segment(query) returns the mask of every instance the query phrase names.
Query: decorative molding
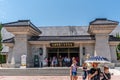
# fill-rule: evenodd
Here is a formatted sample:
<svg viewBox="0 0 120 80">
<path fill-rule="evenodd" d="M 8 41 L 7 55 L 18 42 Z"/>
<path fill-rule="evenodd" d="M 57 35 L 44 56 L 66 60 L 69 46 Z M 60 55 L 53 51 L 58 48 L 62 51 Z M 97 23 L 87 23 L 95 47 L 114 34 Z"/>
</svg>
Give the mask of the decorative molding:
<svg viewBox="0 0 120 80">
<path fill-rule="evenodd" d="M 15 26 L 17 27 L 5 27 L 7 31 L 13 33 L 14 35 L 19 34 L 34 35 L 37 35 L 37 37 L 40 33 L 36 31 L 32 28 L 28 26 L 24 27 L 19 27 Z"/>
<path fill-rule="evenodd" d="M 12 43 L 3 43 L 4 45 L 9 47 L 12 48 L 14 47 L 14 44 Z"/>
</svg>

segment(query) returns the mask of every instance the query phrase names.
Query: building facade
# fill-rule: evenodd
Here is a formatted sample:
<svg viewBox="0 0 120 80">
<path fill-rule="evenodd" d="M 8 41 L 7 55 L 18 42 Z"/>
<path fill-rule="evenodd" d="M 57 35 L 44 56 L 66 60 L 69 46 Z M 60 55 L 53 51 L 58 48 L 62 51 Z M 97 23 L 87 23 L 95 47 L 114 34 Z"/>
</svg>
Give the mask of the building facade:
<svg viewBox="0 0 120 80">
<path fill-rule="evenodd" d="M 3 43 L 4 45 L 9 47 L 9 50 L 7 56 L 7 63 L 13 65 L 13 67 L 20 67 L 21 65 L 21 57 L 22 55 L 26 55 L 27 57 L 26 59 L 27 67 L 32 67 L 34 64 L 34 55 L 42 55 L 43 59 L 54 56 L 59 57 L 60 55 L 63 57 L 79 57 L 79 61 L 80 65 L 82 64 L 87 57 L 87 55 L 92 56 L 97 56 L 95 55 L 102 56 L 103 56 L 107 58 L 112 62 L 117 62 L 116 50 L 116 46 L 120 43 L 120 39 L 116 38 L 114 35 L 115 33 L 116 35 L 116 31 L 114 31 L 118 27 L 118 23 L 119 22 L 110 20 L 103 18 L 98 18 L 91 22 L 90 23 L 88 27 L 74 26 L 48 27 L 37 27 L 28 20 L 19 20 L 15 22 L 12 22 L 3 24 L 4 29 L 11 33 L 8 34 L 11 35 L 6 37 L 6 34 L 2 35 L 5 37 L 3 41 Z M 114 34 L 113 35 L 113 30 L 114 32 Z"/>
</svg>

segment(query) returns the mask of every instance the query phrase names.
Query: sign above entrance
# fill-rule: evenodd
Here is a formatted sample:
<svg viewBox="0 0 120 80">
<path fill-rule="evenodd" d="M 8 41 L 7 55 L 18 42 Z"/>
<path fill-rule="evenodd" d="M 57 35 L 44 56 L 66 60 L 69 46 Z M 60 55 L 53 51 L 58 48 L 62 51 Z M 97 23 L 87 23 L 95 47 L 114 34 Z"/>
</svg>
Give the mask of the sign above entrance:
<svg viewBox="0 0 120 80">
<path fill-rule="evenodd" d="M 74 43 L 72 42 L 60 42 L 56 43 L 50 43 L 50 46 L 53 47 L 73 47 L 74 45 Z"/>
</svg>

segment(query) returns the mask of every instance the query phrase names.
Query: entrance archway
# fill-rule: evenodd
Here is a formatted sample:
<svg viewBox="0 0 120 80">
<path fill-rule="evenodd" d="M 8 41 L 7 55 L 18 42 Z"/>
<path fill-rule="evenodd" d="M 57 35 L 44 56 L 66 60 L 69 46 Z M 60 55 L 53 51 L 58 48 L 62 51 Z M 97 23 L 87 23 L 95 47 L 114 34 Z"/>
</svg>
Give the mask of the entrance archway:
<svg viewBox="0 0 120 80">
<path fill-rule="evenodd" d="M 58 61 L 60 55 L 62 58 L 63 59 L 67 57 L 70 59 L 70 63 L 73 63 L 71 61 L 73 56 L 74 57 L 75 57 L 78 63 L 79 66 L 79 60 L 80 62 L 79 58 L 80 60 L 79 56 L 80 58 L 79 53 L 79 47 L 74 47 L 70 48 L 72 47 L 68 48 L 54 48 L 48 47 L 50 48 L 47 48 L 48 59 L 49 57 L 52 61 L 53 57 L 56 57 Z"/>
</svg>

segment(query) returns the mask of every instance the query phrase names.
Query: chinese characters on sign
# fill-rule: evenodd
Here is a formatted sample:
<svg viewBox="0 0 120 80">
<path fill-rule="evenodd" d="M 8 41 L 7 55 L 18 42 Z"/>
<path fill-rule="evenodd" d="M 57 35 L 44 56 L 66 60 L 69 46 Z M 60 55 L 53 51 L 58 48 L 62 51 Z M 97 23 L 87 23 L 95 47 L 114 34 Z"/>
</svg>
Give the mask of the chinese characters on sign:
<svg viewBox="0 0 120 80">
<path fill-rule="evenodd" d="M 74 45 L 74 43 L 72 42 L 63 42 L 65 43 L 60 42 L 58 43 L 50 43 L 50 46 L 53 47 L 73 47 Z"/>
</svg>

